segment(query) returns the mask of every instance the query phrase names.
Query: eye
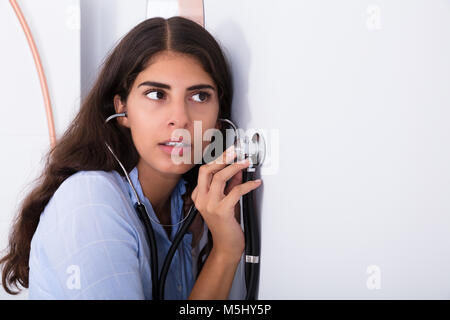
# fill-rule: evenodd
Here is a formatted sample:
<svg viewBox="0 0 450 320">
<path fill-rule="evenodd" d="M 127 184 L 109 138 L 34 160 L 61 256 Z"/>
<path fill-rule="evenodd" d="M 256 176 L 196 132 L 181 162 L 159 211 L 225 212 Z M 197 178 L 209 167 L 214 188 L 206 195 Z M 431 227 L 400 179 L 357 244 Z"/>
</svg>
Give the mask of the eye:
<svg viewBox="0 0 450 320">
<path fill-rule="evenodd" d="M 198 100 L 193 99 L 198 102 L 204 102 L 209 99 L 209 97 L 212 95 L 206 92 L 202 91 L 200 92 L 199 92 L 193 95 L 193 97 L 196 96 L 203 97 L 203 101 L 202 99 Z"/>
<path fill-rule="evenodd" d="M 146 93 L 146 96 L 153 100 L 158 100 L 163 98 L 164 96 L 164 92 L 157 90 L 151 90 Z"/>
</svg>

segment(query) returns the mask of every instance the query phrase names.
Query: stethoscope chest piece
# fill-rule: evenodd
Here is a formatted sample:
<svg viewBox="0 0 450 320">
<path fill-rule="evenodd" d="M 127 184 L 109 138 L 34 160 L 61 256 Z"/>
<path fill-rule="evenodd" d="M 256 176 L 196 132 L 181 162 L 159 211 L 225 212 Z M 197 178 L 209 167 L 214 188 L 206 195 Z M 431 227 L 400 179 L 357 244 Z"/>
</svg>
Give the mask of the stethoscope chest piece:
<svg viewBox="0 0 450 320">
<path fill-rule="evenodd" d="M 261 166 L 265 158 L 266 148 L 265 140 L 262 134 L 255 132 L 249 139 L 246 135 L 244 139 L 244 144 L 246 148 L 245 153 L 250 160 L 252 164 L 247 171 L 250 172 L 254 172 L 256 166 Z"/>
<path fill-rule="evenodd" d="M 247 170 L 249 172 L 253 172 L 257 166 L 261 166 L 265 158 L 266 152 L 266 145 L 265 140 L 263 135 L 257 132 L 252 133 L 250 139 L 248 135 L 240 136 L 238 128 L 234 124 L 234 123 L 227 119 L 218 119 L 225 122 L 226 122 L 232 126 L 235 132 L 235 141 L 234 143 L 238 161 L 244 160 L 249 157 L 251 164 Z"/>
</svg>

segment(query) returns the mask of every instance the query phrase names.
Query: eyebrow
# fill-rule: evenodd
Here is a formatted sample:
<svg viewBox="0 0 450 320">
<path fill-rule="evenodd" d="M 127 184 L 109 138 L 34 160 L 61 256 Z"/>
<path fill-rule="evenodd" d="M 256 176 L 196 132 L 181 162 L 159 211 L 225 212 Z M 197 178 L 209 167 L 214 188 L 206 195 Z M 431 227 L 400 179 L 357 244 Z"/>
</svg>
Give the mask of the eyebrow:
<svg viewBox="0 0 450 320">
<path fill-rule="evenodd" d="M 165 84 L 157 82 L 151 81 L 146 81 L 139 84 L 138 88 L 141 86 L 153 86 L 166 89 L 171 89 L 170 85 Z M 193 90 L 208 88 L 213 90 L 215 91 L 214 87 L 210 86 L 212 85 L 204 84 L 200 84 L 192 86 L 191 86 L 187 88 L 188 91 Z"/>
</svg>

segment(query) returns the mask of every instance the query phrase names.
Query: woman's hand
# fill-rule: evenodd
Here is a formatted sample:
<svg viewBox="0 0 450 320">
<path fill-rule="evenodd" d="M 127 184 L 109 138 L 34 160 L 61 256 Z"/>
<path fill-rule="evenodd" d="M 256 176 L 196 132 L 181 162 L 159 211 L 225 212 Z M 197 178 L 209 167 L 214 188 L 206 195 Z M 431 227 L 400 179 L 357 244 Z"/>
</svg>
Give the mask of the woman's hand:
<svg viewBox="0 0 450 320">
<path fill-rule="evenodd" d="M 236 221 L 235 214 L 235 207 L 241 196 L 260 186 L 262 182 L 251 181 L 241 184 L 242 180 L 242 170 L 249 166 L 248 159 L 243 163 L 236 162 L 232 164 L 236 155 L 233 146 L 215 160 L 199 167 L 198 183 L 192 193 L 191 197 L 211 232 L 213 239 L 213 249 L 216 253 L 231 259 L 240 259 L 245 247 L 244 235 L 240 224 Z M 227 188 L 225 189 L 226 184 L 229 179 L 231 180 Z"/>
</svg>

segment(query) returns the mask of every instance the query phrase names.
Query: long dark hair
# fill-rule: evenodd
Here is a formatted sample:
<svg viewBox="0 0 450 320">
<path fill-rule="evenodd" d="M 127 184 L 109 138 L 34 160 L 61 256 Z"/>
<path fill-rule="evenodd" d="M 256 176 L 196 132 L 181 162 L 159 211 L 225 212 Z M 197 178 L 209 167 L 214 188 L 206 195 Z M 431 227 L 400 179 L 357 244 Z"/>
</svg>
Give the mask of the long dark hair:
<svg viewBox="0 0 450 320">
<path fill-rule="evenodd" d="M 136 165 L 139 159 L 139 155 L 132 141 L 130 130 L 113 121 L 108 126 L 104 126 L 105 119 L 115 113 L 113 98 L 117 93 L 125 101 L 138 74 L 145 69 L 146 64 L 152 56 L 161 51 L 167 50 L 191 55 L 199 61 L 204 69 L 212 78 L 217 86 L 219 99 L 219 118 L 231 119 L 232 81 L 228 63 L 218 43 L 209 32 L 197 23 L 185 18 L 177 16 L 166 19 L 159 17 L 148 19 L 135 26 L 118 44 L 103 64 L 97 80 L 82 103 L 80 110 L 64 134 L 58 140 L 56 146 L 47 152 L 44 170 L 29 193 L 22 202 L 18 213 L 13 222 L 6 253 L 0 260 L 2 267 L 2 285 L 9 294 L 16 294 L 21 291 L 18 284 L 28 289 L 30 243 L 37 227 L 40 216 L 54 193 L 65 179 L 79 171 L 86 170 L 98 170 L 123 172 L 114 158 L 105 146 L 105 141 L 110 145 L 129 173 Z M 183 197 L 185 214 L 192 201 L 191 194 L 197 183 L 199 163 L 182 176 L 187 181 L 186 192 Z M 212 246 L 212 237 L 208 231 L 208 244 L 202 249 L 197 262 L 199 272 Z M 221 130 L 225 138 L 225 128 L 221 125 Z M 19 291 L 12 291 L 13 284 Z"/>
</svg>

